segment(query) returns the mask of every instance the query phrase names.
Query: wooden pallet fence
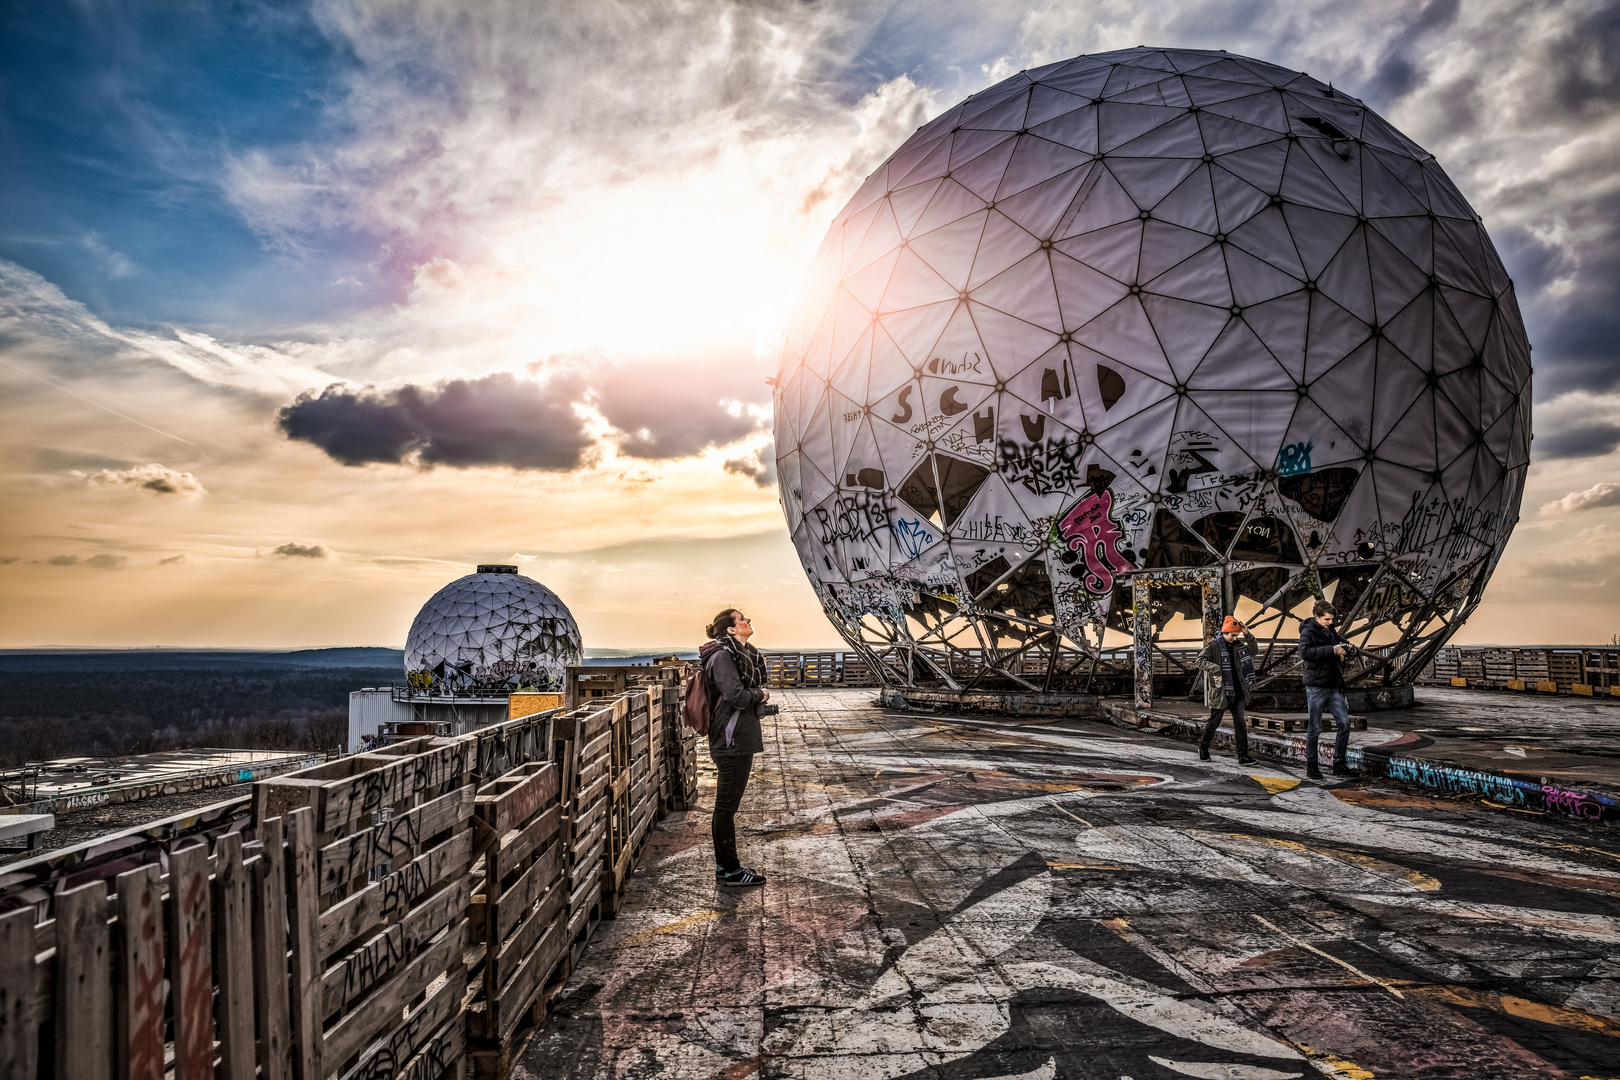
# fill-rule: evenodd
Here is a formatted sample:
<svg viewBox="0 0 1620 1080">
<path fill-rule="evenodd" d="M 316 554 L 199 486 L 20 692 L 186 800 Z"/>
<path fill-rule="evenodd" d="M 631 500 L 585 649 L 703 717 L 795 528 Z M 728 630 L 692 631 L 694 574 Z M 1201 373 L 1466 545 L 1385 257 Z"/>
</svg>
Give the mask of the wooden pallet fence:
<svg viewBox="0 0 1620 1080">
<path fill-rule="evenodd" d="M 622 695 L 612 700 L 611 707 L 607 842 L 601 862 L 603 916 L 610 919 L 616 916 L 622 894 L 622 886 L 633 861 L 631 804 L 630 799 L 631 713 L 645 711 L 645 692 Z"/>
<path fill-rule="evenodd" d="M 664 687 L 665 713 L 673 719 L 665 727 L 665 768 L 669 789 L 666 806 L 671 811 L 696 808 L 697 776 L 697 765 L 700 737 L 685 724 L 682 712 L 685 685 Z"/>
<path fill-rule="evenodd" d="M 564 858 L 568 897 L 568 923 L 567 938 L 571 964 L 575 963 L 602 917 L 600 865 L 607 842 L 607 826 L 611 708 L 593 706 L 573 711 L 558 718 L 555 735 L 557 760 L 561 769 Z"/>
<path fill-rule="evenodd" d="M 96 877 L 0 915 L 0 1076 L 25 1080 L 43 1078 L 163 1080 L 170 1068 L 176 1080 L 219 1076 L 223 1080 L 283 1080 L 287 1075 L 288 973 L 283 911 L 277 902 L 286 859 L 279 818 L 261 828 L 263 839 L 244 843 L 243 832 L 231 831 L 212 839 L 194 835 L 173 842 L 158 858 L 109 877 Z"/>
<path fill-rule="evenodd" d="M 287 918 L 291 939 L 290 1045 L 298 1076 L 360 1080 L 398 1075 L 437 1077 L 456 1067 L 466 1051 L 461 1003 L 470 979 L 464 961 L 474 839 L 472 769 L 478 741 L 465 738 L 413 740 L 259 784 L 256 793 L 261 813 L 280 811 L 288 826 Z"/>
<path fill-rule="evenodd" d="M 545 1019 L 545 993 L 568 958 L 568 885 L 562 829 L 561 772 L 557 762 L 530 762 L 478 788 L 474 806 L 483 858 L 482 885 L 472 898 L 471 923 L 479 948 L 475 979 L 476 995 L 466 1011 L 469 1051 L 477 1078 L 505 1078 L 523 1045 L 519 1035 Z"/>
</svg>

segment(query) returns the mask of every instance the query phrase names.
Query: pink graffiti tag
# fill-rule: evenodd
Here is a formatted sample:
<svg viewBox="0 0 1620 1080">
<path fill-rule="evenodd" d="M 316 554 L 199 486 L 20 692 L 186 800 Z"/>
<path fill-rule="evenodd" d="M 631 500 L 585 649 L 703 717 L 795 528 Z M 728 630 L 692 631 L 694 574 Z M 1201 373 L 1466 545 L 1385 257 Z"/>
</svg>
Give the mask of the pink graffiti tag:
<svg viewBox="0 0 1620 1080">
<path fill-rule="evenodd" d="M 1112 590 L 1115 575 L 1137 569 L 1118 549 L 1125 536 L 1120 527 L 1112 518 L 1112 491 L 1104 490 L 1081 499 L 1058 523 L 1058 534 L 1070 550 L 1082 552 L 1088 572 L 1083 581 L 1087 590 L 1095 595 L 1104 595 Z"/>
</svg>

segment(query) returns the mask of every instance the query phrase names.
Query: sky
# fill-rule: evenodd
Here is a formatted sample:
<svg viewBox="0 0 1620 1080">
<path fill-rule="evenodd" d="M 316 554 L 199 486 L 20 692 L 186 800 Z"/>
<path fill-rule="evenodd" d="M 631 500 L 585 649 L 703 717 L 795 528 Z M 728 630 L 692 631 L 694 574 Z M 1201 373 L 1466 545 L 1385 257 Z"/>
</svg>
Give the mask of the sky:
<svg viewBox="0 0 1620 1080">
<path fill-rule="evenodd" d="M 828 223 L 864 178 L 927 118 L 1023 67 L 1136 44 L 1225 49 L 1311 73 L 1360 97 L 1435 155 L 1482 216 L 1513 278 L 1535 351 L 1536 439 L 1520 524 L 1462 642 L 1607 643 L 1620 623 L 1620 5 L 1589 2 L 1230 0 L 861 3 L 355 0 L 303 3 L 51 1 L 0 5 L 0 381 L 0 646 L 302 647 L 402 643 L 412 615 L 433 591 L 482 562 L 514 562 L 568 602 L 592 648 L 688 646 L 717 609 L 742 607 L 767 647 L 837 646 L 787 540 L 771 465 L 770 386 L 787 312 Z"/>
</svg>

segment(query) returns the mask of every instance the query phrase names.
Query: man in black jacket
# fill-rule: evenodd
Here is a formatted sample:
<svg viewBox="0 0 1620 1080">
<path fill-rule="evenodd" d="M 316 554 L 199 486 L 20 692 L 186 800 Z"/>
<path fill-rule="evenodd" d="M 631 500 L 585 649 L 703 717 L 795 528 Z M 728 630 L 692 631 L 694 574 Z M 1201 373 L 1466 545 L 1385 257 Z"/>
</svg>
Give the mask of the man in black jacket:
<svg viewBox="0 0 1620 1080">
<path fill-rule="evenodd" d="M 1325 600 L 1318 600 L 1313 607 L 1313 618 L 1301 621 L 1298 654 L 1303 663 L 1303 683 L 1306 691 L 1308 714 L 1307 741 L 1307 777 L 1319 780 L 1323 778 L 1318 763 L 1318 744 L 1324 707 L 1331 712 L 1337 726 L 1332 770 L 1336 775 L 1353 778 L 1357 775 L 1346 763 L 1349 735 L 1349 716 L 1345 697 L 1342 660 L 1358 650 L 1332 628 L 1336 617 L 1334 606 Z"/>
</svg>

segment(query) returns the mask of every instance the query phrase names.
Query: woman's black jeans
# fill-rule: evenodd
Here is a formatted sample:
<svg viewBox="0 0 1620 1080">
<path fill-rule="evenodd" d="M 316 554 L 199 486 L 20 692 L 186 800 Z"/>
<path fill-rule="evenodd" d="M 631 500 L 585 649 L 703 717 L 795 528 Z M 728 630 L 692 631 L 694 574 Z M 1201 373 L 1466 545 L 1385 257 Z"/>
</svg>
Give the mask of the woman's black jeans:
<svg viewBox="0 0 1620 1080">
<path fill-rule="evenodd" d="M 718 778 L 712 822 L 713 844 L 717 867 L 729 874 L 741 868 L 736 841 L 735 816 L 746 788 L 754 755 L 750 753 L 714 755 Z"/>
</svg>

